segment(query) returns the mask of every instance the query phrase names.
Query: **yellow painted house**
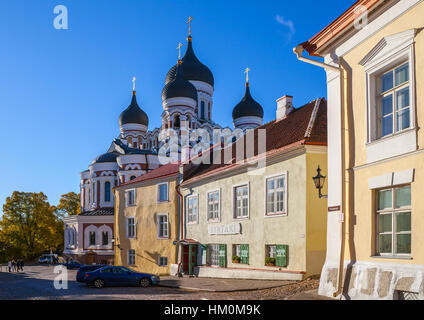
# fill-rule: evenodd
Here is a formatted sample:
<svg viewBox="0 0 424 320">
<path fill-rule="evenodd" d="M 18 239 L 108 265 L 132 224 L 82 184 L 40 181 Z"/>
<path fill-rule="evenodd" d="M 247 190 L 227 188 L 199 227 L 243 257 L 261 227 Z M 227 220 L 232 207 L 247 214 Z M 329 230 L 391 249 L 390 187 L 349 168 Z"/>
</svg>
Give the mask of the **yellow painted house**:
<svg viewBox="0 0 424 320">
<path fill-rule="evenodd" d="M 328 103 L 329 212 L 328 216 L 327 255 L 321 278 L 320 294 L 348 299 L 424 299 L 424 250 L 420 247 L 424 240 L 424 130 L 424 2 L 419 0 L 362 0 L 357 2 L 336 20 L 308 41 L 294 49 L 300 60 L 324 67 L 327 73 Z M 301 55 L 304 49 L 311 55 L 324 57 L 324 64 L 316 58 L 307 58 Z"/>
<path fill-rule="evenodd" d="M 171 264 L 176 264 L 177 256 L 178 210 L 178 197 L 176 189 L 179 173 L 179 164 L 169 164 L 161 167 L 131 181 L 115 188 L 116 209 L 115 222 L 116 241 L 115 245 L 116 259 L 116 265 L 128 266 L 137 271 L 159 275 L 170 275 Z"/>
<path fill-rule="evenodd" d="M 326 103 L 325 99 L 318 99 L 296 109 L 292 107 L 292 97 L 286 96 L 278 100 L 277 119 L 249 132 L 229 148 L 231 161 L 224 161 L 226 148 L 217 153 L 221 159 L 219 165 L 215 162 L 196 164 L 192 163 L 184 165 L 181 193 L 184 197 L 184 238 L 181 242 L 181 253 L 180 262 L 184 273 L 200 277 L 283 280 L 301 280 L 309 276 L 320 274 L 325 259 L 326 241 L 326 214 L 327 202 L 324 197 L 320 198 L 313 180 L 320 165 L 324 175 L 327 171 L 327 142 Z M 242 147 L 255 144 L 255 151 L 251 158 L 246 155 L 246 161 L 238 161 L 236 153 L 239 143 Z M 324 187 L 322 194 L 327 193 Z M 214 158 L 213 151 L 209 155 Z M 261 140 L 265 135 L 267 140 Z"/>
</svg>

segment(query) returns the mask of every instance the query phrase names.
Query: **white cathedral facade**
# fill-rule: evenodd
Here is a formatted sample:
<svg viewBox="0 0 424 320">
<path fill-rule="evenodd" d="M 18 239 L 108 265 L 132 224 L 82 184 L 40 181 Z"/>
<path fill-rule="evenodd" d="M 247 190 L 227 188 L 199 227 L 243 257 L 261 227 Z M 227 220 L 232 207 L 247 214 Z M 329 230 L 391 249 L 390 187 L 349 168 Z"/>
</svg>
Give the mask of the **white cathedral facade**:
<svg viewBox="0 0 424 320">
<path fill-rule="evenodd" d="M 135 89 L 133 93 L 131 103 L 121 114 L 119 118 L 120 134 L 112 143 L 107 152 L 99 156 L 90 164 L 88 169 L 80 174 L 81 215 L 65 218 L 65 244 L 64 257 L 88 264 L 94 263 L 113 264 L 114 214 L 114 197 L 112 188 L 136 178 L 158 168 L 162 164 L 159 160 L 159 149 L 167 141 L 169 128 L 178 133 L 182 130 L 190 131 L 198 129 L 206 129 L 212 138 L 213 130 L 222 128 L 213 121 L 213 112 L 214 76 L 208 67 L 201 63 L 194 53 L 191 34 L 187 39 L 188 45 L 185 55 L 166 75 L 165 85 L 162 92 L 162 126 L 149 131 L 149 119 L 147 114 L 138 106 Z M 261 125 L 263 121 L 263 110 L 260 104 L 253 99 L 250 93 L 249 83 L 247 81 L 245 95 L 241 101 L 232 111 L 234 128 L 244 130 L 253 129 Z"/>
</svg>

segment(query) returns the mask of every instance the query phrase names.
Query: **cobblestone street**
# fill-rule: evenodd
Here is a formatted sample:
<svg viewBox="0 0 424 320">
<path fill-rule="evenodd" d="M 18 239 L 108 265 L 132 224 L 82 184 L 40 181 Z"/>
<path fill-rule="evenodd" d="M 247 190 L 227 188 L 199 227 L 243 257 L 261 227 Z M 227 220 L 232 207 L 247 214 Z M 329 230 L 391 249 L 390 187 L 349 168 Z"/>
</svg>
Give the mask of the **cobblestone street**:
<svg viewBox="0 0 424 320">
<path fill-rule="evenodd" d="M 12 273 L 0 272 L 0 300 L 10 299 L 14 300 L 18 299 L 41 300 L 59 299 L 70 300 L 103 300 L 107 299 L 120 300 L 264 300 L 279 300 L 296 299 L 306 300 L 325 299 L 316 295 L 316 290 L 318 286 L 318 280 L 307 280 L 300 283 L 289 283 L 281 287 L 276 288 L 251 291 L 217 293 L 213 292 L 197 292 L 174 288 L 160 287 L 143 288 L 135 287 L 113 287 L 98 289 L 88 287 L 84 284 L 75 281 L 76 270 L 68 270 L 68 289 L 64 290 L 56 290 L 54 286 L 54 280 L 58 275 L 54 273 L 54 267 L 48 266 L 31 266 L 25 268 L 25 272 L 21 273 Z"/>
</svg>

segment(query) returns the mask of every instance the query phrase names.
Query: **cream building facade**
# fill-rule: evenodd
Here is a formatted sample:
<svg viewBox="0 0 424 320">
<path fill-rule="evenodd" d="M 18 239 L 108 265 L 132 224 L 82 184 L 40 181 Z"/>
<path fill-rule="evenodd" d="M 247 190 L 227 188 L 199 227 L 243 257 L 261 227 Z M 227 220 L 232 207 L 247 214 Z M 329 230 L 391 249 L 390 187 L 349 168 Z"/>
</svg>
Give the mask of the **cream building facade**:
<svg viewBox="0 0 424 320">
<path fill-rule="evenodd" d="M 185 225 L 181 248 L 182 255 L 180 259 L 182 272 L 200 277 L 215 277 L 222 278 L 300 280 L 312 275 L 320 274 L 325 257 L 326 242 L 325 237 L 327 200 L 318 198 L 318 193 L 312 179 L 320 165 L 325 173 L 327 170 L 326 103 L 325 99 L 318 99 L 298 109 L 294 109 L 291 103 L 291 97 L 279 98 L 278 119 L 267 124 L 254 131 L 256 137 L 261 129 L 266 132 L 266 150 L 263 154 L 258 151 L 255 157 L 265 157 L 266 165 L 255 170 L 251 169 L 258 166 L 257 162 L 252 165 L 252 158 L 242 164 L 230 163 L 221 165 L 207 164 L 196 165 L 190 164 L 184 166 L 181 192 L 184 197 L 184 221 Z M 243 139 L 246 146 L 248 133 Z M 239 141 L 232 145 L 235 149 Z"/>
<path fill-rule="evenodd" d="M 424 251 L 419 247 L 424 241 L 424 223 L 422 193 L 424 185 L 424 133 L 421 129 L 424 125 L 424 36 L 423 30 L 424 2 L 416 0 L 382 1 L 358 1 L 358 2 L 324 30 L 295 49 L 300 59 L 324 67 L 327 73 L 328 99 L 328 109 L 329 205 L 327 239 L 327 255 L 321 278 L 319 294 L 347 299 L 424 299 Z M 304 49 L 311 55 L 324 57 L 325 64 L 301 56 Z"/>
</svg>

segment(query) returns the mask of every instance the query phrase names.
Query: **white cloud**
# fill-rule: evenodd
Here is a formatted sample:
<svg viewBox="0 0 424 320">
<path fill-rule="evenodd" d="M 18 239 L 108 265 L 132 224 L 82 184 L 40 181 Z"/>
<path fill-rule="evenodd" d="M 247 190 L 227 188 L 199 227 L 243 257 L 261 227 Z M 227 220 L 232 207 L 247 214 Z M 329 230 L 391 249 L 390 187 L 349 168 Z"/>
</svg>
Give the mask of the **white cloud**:
<svg viewBox="0 0 424 320">
<path fill-rule="evenodd" d="M 277 15 L 275 19 L 277 22 L 278 23 L 288 28 L 289 29 L 289 33 L 288 36 L 290 40 L 295 33 L 295 27 L 293 21 L 289 20 L 286 20 L 283 16 Z"/>
</svg>

